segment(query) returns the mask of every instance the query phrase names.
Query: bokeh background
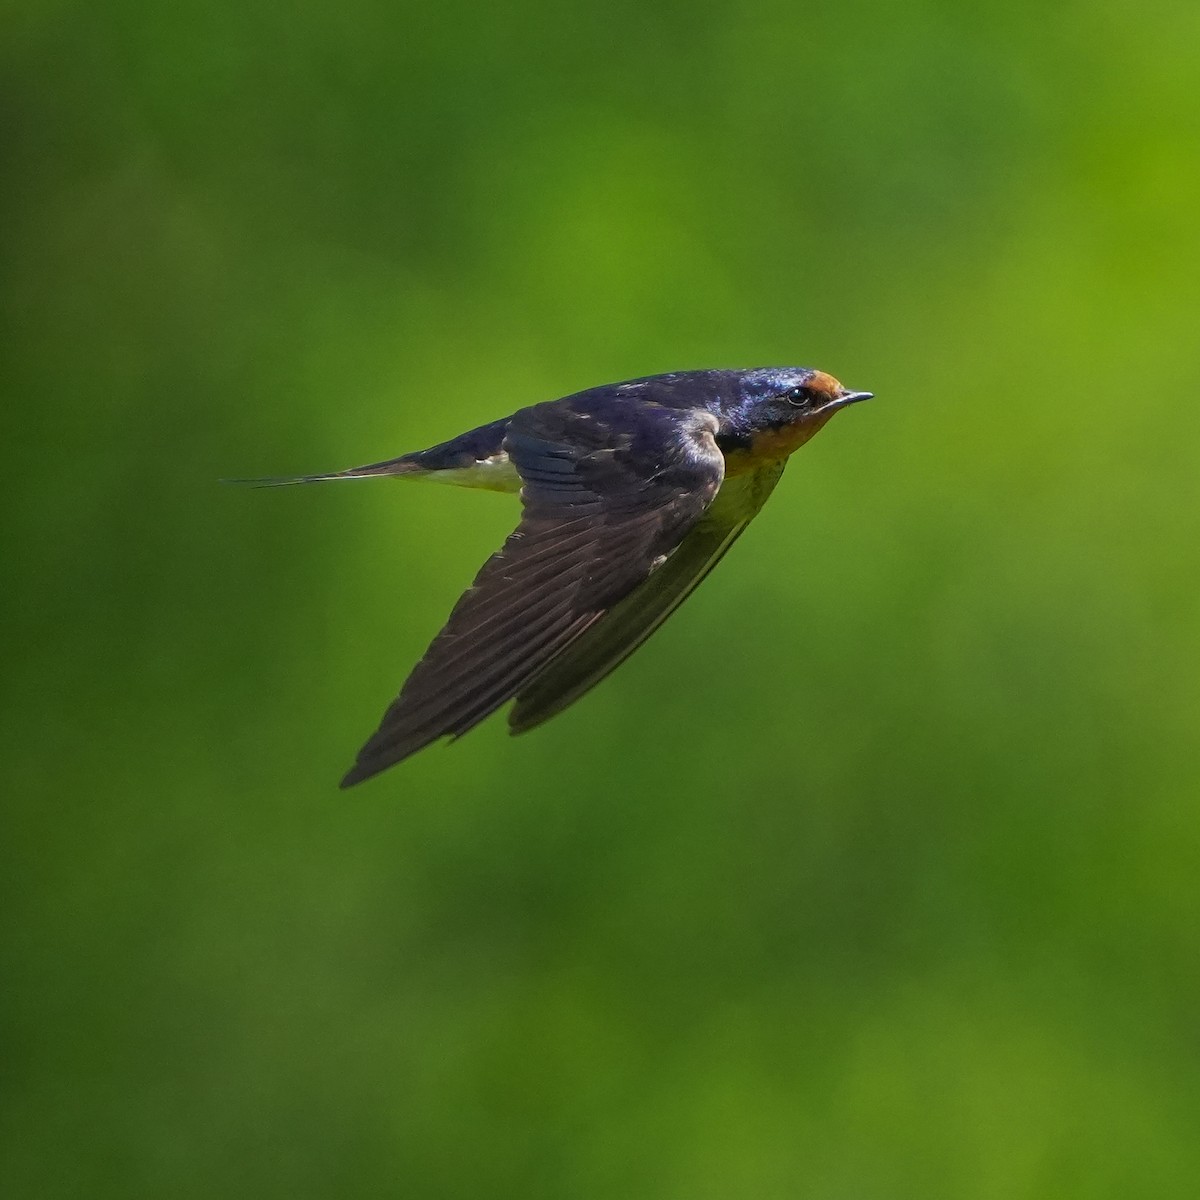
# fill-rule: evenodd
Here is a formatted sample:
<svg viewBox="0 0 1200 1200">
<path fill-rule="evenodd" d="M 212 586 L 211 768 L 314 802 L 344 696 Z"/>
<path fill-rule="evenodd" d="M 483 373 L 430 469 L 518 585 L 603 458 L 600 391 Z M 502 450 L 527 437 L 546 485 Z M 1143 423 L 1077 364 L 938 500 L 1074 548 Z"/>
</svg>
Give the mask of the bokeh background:
<svg viewBox="0 0 1200 1200">
<path fill-rule="evenodd" d="M 0 900 L 3 930 L 0 1193 L 15 1197 L 1023 1198 L 1194 1197 L 1200 1175 L 1200 338 L 1200 7 L 1173 2 L 670 3 L 435 5 L 43 0 L 0 6 L 0 383 L 4 424 Z M 501 719 L 345 795 L 335 783 L 462 588 L 515 521 L 512 498 L 383 482 L 258 493 L 219 486 L 222 477 L 332 469 L 415 449 L 531 402 L 611 380 L 684 366 L 814 363 L 880 398 L 842 416 L 798 457 L 764 515 L 682 613 L 600 690 L 537 734 L 510 741 Z"/>
</svg>

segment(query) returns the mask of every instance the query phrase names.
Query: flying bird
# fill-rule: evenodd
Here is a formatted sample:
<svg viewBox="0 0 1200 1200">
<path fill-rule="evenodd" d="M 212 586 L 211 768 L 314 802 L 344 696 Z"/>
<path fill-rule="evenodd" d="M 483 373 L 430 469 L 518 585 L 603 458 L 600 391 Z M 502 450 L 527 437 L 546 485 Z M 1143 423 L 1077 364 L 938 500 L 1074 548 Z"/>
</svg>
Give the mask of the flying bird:
<svg viewBox="0 0 1200 1200">
<path fill-rule="evenodd" d="M 597 684 L 644 642 L 707 575 L 766 502 L 791 455 L 841 409 L 873 395 L 847 389 L 827 373 L 808 368 L 759 368 L 747 370 L 697 370 L 658 375 L 595 388 L 532 406 L 428 449 L 339 472 L 251 482 L 271 485 L 386 476 L 428 480 L 521 494 L 522 518 L 501 549 L 484 564 L 342 780 L 343 788 L 364 781 L 444 736 L 459 737 L 515 697 L 508 721 L 513 734 L 531 729 L 560 712 Z"/>
</svg>

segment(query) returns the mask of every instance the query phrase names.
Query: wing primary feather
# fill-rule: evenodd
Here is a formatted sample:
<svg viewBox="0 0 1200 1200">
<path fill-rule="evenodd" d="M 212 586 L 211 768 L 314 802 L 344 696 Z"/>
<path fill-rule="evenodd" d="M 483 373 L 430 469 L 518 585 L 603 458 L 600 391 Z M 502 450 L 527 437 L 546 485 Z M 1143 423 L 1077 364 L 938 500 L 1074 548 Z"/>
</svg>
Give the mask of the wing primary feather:
<svg viewBox="0 0 1200 1200">
<path fill-rule="evenodd" d="M 403 707 L 404 696 L 396 702 L 403 710 L 394 715 L 389 711 L 376 735 L 364 746 L 355 765 L 344 778 L 343 786 L 349 786 L 379 772 L 444 736 L 460 736 L 489 715 L 514 695 L 527 678 L 538 670 L 546 658 L 575 637 L 587 623 L 579 619 L 567 628 L 549 631 L 531 646 L 527 657 L 496 674 L 494 669 L 466 690 L 444 699 L 433 707 Z"/>
</svg>

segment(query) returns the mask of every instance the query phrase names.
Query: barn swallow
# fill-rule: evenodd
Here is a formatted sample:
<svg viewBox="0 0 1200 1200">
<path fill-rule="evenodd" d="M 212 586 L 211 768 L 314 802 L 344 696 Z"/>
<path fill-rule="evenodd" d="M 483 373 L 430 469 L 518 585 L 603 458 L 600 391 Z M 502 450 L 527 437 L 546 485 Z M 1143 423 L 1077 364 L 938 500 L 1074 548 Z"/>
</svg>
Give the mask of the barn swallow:
<svg viewBox="0 0 1200 1200">
<path fill-rule="evenodd" d="M 807 367 L 672 372 L 591 389 L 529 407 L 425 450 L 338 472 L 255 482 L 277 484 L 390 476 L 521 494 L 520 525 L 478 572 L 342 781 L 343 788 L 364 781 L 444 736 L 459 737 L 512 699 L 509 723 L 512 734 L 531 730 L 579 699 L 640 646 L 708 574 L 761 508 L 779 480 L 788 458 L 838 411 L 873 394 L 848 390 L 828 374 Z"/>
</svg>

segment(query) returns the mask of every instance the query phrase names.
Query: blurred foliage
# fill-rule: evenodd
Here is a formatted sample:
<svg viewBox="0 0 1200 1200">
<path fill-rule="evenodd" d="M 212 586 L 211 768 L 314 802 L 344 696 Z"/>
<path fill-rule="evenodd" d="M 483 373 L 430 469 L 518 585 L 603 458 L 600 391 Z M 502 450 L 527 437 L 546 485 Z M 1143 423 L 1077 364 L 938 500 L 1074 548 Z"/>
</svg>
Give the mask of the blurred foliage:
<svg viewBox="0 0 1200 1200">
<path fill-rule="evenodd" d="M 1192 1197 L 1200 1174 L 1200 732 L 1200 220 L 1199 7 L 1188 3 L 849 3 L 336 4 L 42 0 L 0 5 L 0 303 L 4 440 L 3 909 L 0 1193 L 14 1197 L 1015 1198 Z M 499 719 L 344 796 L 335 782 L 472 573 L 515 521 L 511 498 L 383 483 L 254 493 L 217 486 L 220 477 L 336 468 L 417 448 L 532 402 L 605 381 L 692 365 L 815 364 L 880 398 L 842 416 L 799 456 L 763 517 L 682 613 L 600 690 L 545 729 L 514 742 Z"/>
</svg>

